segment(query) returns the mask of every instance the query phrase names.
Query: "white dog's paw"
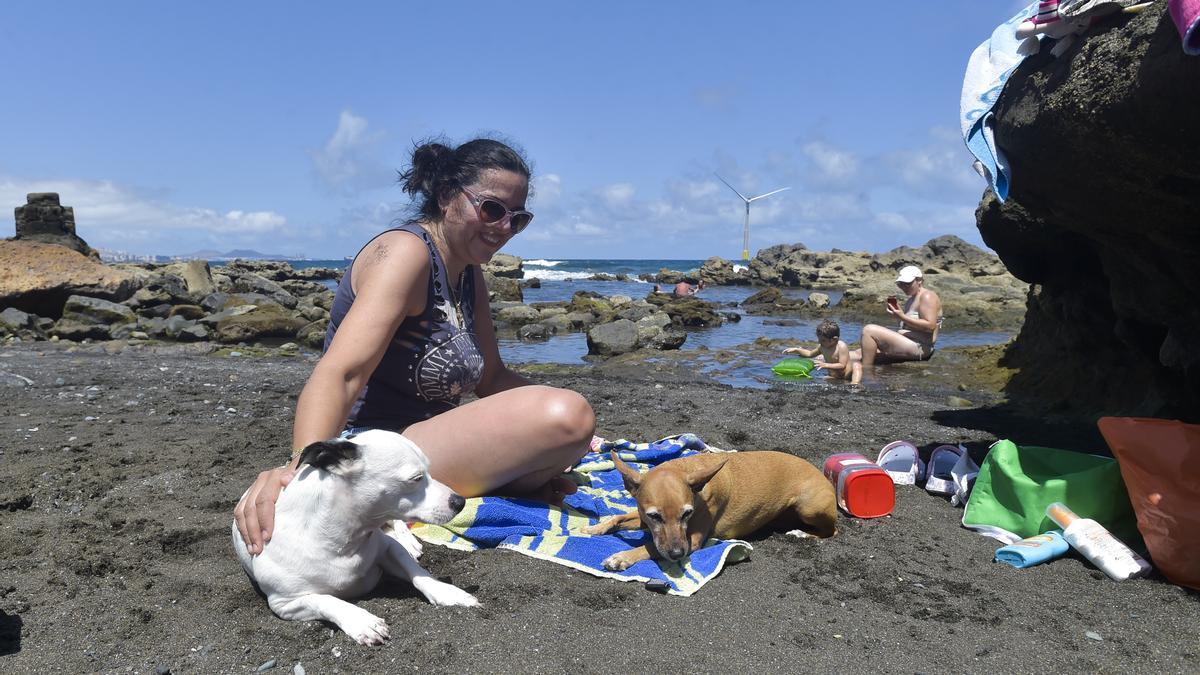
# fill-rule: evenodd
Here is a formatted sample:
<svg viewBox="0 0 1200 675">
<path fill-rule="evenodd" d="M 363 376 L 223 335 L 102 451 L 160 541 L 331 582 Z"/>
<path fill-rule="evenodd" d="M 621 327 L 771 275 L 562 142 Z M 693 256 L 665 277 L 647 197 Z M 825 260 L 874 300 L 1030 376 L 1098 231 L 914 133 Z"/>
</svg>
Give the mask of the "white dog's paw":
<svg viewBox="0 0 1200 675">
<path fill-rule="evenodd" d="M 381 618 L 372 614 L 368 611 L 359 609 L 360 610 L 343 619 L 341 626 L 345 632 L 359 644 L 364 645 L 379 645 L 390 639 L 388 624 Z"/>
<path fill-rule="evenodd" d="M 638 561 L 629 559 L 628 552 L 620 552 L 611 555 L 602 562 L 602 566 L 609 570 L 618 571 L 622 571 L 627 569 Z"/>
<path fill-rule="evenodd" d="M 471 594 L 450 584 L 431 579 L 425 579 L 418 588 L 431 604 L 438 606 L 453 606 L 472 607 L 479 606 L 480 602 Z"/>
<path fill-rule="evenodd" d="M 390 527 L 386 529 L 387 534 L 403 546 L 406 551 L 415 559 L 419 559 L 423 551 L 423 545 L 412 533 L 405 522 L 398 520 L 393 520 Z"/>
</svg>

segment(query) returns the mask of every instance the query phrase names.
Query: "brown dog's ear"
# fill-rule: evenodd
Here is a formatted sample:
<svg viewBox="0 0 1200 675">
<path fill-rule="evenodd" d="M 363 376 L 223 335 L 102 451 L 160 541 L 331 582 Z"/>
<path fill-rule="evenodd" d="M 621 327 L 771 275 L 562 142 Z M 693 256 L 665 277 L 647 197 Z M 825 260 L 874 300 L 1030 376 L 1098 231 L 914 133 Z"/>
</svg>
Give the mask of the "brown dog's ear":
<svg viewBox="0 0 1200 675">
<path fill-rule="evenodd" d="M 641 474 L 627 465 L 620 459 L 615 451 L 610 451 L 610 455 L 616 467 L 621 474 L 626 488 L 632 494 L 636 494 L 641 482 Z"/>
<path fill-rule="evenodd" d="M 688 483 L 694 491 L 700 491 L 720 470 L 725 465 L 729 458 L 725 457 L 718 462 L 706 468 L 699 469 L 695 470 L 688 474 L 687 479 Z"/>
</svg>

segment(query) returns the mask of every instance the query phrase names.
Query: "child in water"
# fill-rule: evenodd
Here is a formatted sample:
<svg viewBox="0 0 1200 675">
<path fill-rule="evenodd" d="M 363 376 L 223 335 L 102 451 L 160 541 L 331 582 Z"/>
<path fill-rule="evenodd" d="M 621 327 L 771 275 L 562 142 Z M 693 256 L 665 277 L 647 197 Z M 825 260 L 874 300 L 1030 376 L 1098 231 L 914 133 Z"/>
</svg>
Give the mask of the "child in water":
<svg viewBox="0 0 1200 675">
<path fill-rule="evenodd" d="M 849 349 L 845 342 L 840 340 L 840 328 L 837 323 L 829 319 L 824 319 L 815 330 L 819 345 L 817 349 L 808 349 L 796 347 L 785 349 L 784 353 L 797 355 L 808 358 L 819 357 L 814 363 L 814 370 L 822 368 L 830 372 L 832 377 L 848 380 L 853 384 L 860 384 L 862 375 L 862 367 L 860 361 L 851 361 Z"/>
</svg>

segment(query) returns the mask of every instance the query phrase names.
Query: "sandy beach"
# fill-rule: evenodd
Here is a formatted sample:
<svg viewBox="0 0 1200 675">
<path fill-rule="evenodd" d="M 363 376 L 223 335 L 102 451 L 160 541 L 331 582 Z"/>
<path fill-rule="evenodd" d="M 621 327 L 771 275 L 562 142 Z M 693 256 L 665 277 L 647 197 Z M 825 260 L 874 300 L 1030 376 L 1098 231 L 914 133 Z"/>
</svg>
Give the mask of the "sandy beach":
<svg viewBox="0 0 1200 675">
<path fill-rule="evenodd" d="M 230 356 L 204 345 L 42 344 L 7 344 L 0 352 L 4 401 L 0 493 L 0 669 L 8 672 L 250 672 L 272 662 L 273 672 L 427 672 L 750 672 L 1195 672 L 1200 666 L 1200 597 L 1157 577 L 1117 584 L 1074 555 L 1027 571 L 990 562 L 997 543 L 959 527 L 960 510 L 914 486 L 899 488 L 894 515 L 870 522 L 842 516 L 836 538 L 804 542 L 778 534 L 756 539 L 750 560 L 730 566 L 692 598 L 666 596 L 505 551 L 457 552 L 427 546 L 422 561 L 435 575 L 476 593 L 484 605 L 477 610 L 433 608 L 404 583 L 387 583 L 358 604 L 387 619 L 394 639 L 382 648 L 361 648 L 326 623 L 279 621 L 247 581 L 228 542 L 232 507 L 258 471 L 286 459 L 294 400 L 316 357 Z M 889 440 L 909 438 L 925 451 L 942 442 L 965 442 L 978 459 L 995 438 L 1078 449 L 1103 448 L 1089 424 L 1047 424 L 1004 409 L 953 409 L 939 396 L 893 385 L 859 390 L 833 386 L 760 392 L 706 383 L 685 367 L 610 365 L 527 369 L 536 380 L 581 391 L 596 407 L 600 436 L 646 440 L 689 430 L 721 448 L 785 450 L 816 463 L 839 450 L 872 453 Z M 964 397 L 987 401 L 987 392 L 966 391 Z"/>
</svg>

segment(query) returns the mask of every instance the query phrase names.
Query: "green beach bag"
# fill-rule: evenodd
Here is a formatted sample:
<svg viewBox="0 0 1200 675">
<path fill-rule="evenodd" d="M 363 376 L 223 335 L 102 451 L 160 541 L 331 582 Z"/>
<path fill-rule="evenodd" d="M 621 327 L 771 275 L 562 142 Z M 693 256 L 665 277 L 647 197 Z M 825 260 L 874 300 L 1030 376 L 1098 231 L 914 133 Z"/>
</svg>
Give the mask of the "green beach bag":
<svg viewBox="0 0 1200 675">
<path fill-rule="evenodd" d="M 1134 514 L 1117 462 L 1111 458 L 1051 448 L 1017 445 L 1008 440 L 1000 440 L 993 444 L 984 460 L 963 514 L 963 526 L 1009 544 L 1059 527 L 1045 515 L 1046 507 L 1053 502 L 1062 502 L 1081 517 L 1093 519 L 1107 528 L 1127 545 L 1140 547 L 1142 543 L 1137 529 Z"/>
<path fill-rule="evenodd" d="M 772 370 L 775 375 L 786 378 L 811 378 L 811 372 L 814 367 L 814 362 L 812 359 L 799 357 L 792 357 L 783 359 L 772 367 Z"/>
</svg>

